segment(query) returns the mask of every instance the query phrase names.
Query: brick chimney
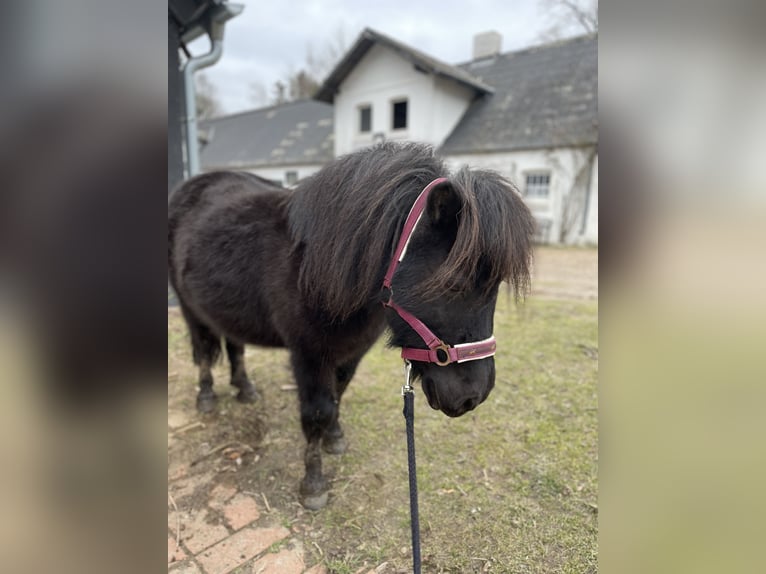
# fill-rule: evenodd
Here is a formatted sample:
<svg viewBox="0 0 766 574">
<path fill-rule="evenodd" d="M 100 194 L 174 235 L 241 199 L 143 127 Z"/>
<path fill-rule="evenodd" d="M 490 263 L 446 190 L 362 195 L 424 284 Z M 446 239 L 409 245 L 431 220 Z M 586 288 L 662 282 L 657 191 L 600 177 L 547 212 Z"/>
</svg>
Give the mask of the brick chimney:
<svg viewBox="0 0 766 574">
<path fill-rule="evenodd" d="M 487 31 L 476 35 L 473 37 L 473 59 L 479 59 L 493 56 L 500 53 L 502 42 L 502 35 L 496 31 Z"/>
</svg>

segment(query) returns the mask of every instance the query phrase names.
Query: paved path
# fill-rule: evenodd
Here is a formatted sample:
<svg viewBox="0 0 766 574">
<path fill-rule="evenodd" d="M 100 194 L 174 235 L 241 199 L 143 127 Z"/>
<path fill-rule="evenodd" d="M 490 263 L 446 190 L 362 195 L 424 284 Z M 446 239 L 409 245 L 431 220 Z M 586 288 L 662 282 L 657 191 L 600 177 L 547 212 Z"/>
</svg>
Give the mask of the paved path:
<svg viewBox="0 0 766 574">
<path fill-rule="evenodd" d="M 168 470 L 168 571 L 173 574 L 330 574 L 323 564 L 306 564 L 306 554 L 299 536 L 299 530 L 294 531 L 276 521 L 267 500 L 254 493 L 242 492 L 223 475 L 198 470 L 186 462 L 171 464 Z M 396 571 L 384 563 L 377 567 L 360 569 L 357 574 L 391 574 Z M 170 429 L 186 421 L 168 420 Z"/>
</svg>

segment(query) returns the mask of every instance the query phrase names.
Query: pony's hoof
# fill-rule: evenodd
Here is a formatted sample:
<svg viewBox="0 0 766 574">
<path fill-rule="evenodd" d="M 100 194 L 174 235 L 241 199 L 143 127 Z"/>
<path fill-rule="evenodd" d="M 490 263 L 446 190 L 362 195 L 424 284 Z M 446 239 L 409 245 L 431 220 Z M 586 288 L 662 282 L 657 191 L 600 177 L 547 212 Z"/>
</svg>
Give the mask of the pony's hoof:
<svg viewBox="0 0 766 574">
<path fill-rule="evenodd" d="M 217 396 L 214 394 L 210 395 L 197 395 L 196 405 L 197 411 L 202 414 L 207 414 L 211 413 L 215 411 L 217 406 Z"/>
<path fill-rule="evenodd" d="M 324 451 L 329 454 L 336 455 L 340 455 L 345 453 L 348 447 L 348 443 L 343 435 L 335 437 L 324 437 L 322 443 Z"/>
<path fill-rule="evenodd" d="M 260 398 L 258 393 L 255 388 L 251 386 L 252 387 L 240 389 L 236 396 L 236 400 L 242 403 L 254 403 Z"/>
<path fill-rule="evenodd" d="M 312 495 L 301 495 L 300 501 L 303 506 L 308 510 L 317 511 L 325 507 L 328 501 L 328 497 L 329 493 L 326 491 L 320 494 Z"/>
</svg>

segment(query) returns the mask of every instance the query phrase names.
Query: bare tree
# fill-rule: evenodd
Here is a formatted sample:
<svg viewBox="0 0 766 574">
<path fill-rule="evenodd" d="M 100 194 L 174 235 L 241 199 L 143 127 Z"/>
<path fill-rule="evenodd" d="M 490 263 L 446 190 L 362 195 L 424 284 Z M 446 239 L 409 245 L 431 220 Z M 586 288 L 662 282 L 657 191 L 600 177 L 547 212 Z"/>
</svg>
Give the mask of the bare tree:
<svg viewBox="0 0 766 574">
<path fill-rule="evenodd" d="M 548 161 L 557 171 L 566 174 L 565 178 L 571 182 L 563 192 L 560 208 L 561 220 L 558 236 L 559 243 L 565 243 L 574 232 L 577 224 L 582 220 L 587 204 L 592 171 L 598 148 L 594 145 L 571 149 L 571 173 L 553 154 L 549 154 Z M 545 14 L 549 24 L 538 36 L 541 41 L 548 42 L 584 34 L 598 33 L 598 0 L 539 0 L 539 10 Z M 578 145 L 579 135 L 557 126 L 551 126 L 552 133 L 560 146 L 566 147 Z"/>
<path fill-rule="evenodd" d="M 569 190 L 562 198 L 561 215 L 561 226 L 559 230 L 559 242 L 564 244 L 575 229 L 577 224 L 582 218 L 587 204 L 586 199 L 589 190 L 593 165 L 597 152 L 597 148 L 593 146 L 577 151 L 572 151 L 573 176 Z"/>
<path fill-rule="evenodd" d="M 277 81 L 273 86 L 272 104 L 281 104 L 287 102 L 287 95 L 285 91 L 285 84 L 281 81 Z"/>
<path fill-rule="evenodd" d="M 200 73 L 195 76 L 196 107 L 196 111 L 198 119 L 206 119 L 218 116 L 222 113 L 222 108 L 217 96 L 217 92 L 215 87 L 204 73 Z"/>
<path fill-rule="evenodd" d="M 264 84 L 257 82 L 252 82 L 250 85 L 250 93 L 249 98 L 253 106 L 260 107 L 268 105 L 269 99 L 268 92 Z"/>
<path fill-rule="evenodd" d="M 312 97 L 317 91 L 320 85 L 319 81 L 313 76 L 308 73 L 304 70 L 301 70 L 289 78 L 289 100 L 291 101 L 308 98 Z"/>
<path fill-rule="evenodd" d="M 546 162 L 553 172 L 559 174 L 559 182 L 567 182 L 561 189 L 561 201 L 558 207 L 552 207 L 560 213 L 560 226 L 558 230 L 558 243 L 565 244 L 570 239 L 572 239 L 578 224 L 582 222 L 588 202 L 586 198 L 590 192 L 591 177 L 597 152 L 596 144 L 568 149 L 569 161 L 564 161 L 563 150 L 546 152 Z"/>
<path fill-rule="evenodd" d="M 307 44 L 305 61 L 297 70 L 291 67 L 284 76 L 272 85 L 270 90 L 266 89 L 262 83 L 256 82 L 251 83 L 251 100 L 254 105 L 277 104 L 313 97 L 327 76 L 347 50 L 346 36 L 343 28 L 339 26 L 328 42 L 318 49 L 311 44 Z"/>
<path fill-rule="evenodd" d="M 307 47 L 306 60 L 306 70 L 309 75 L 321 83 L 332 70 L 348 49 L 348 45 L 343 27 L 339 25 L 336 29 L 330 40 L 317 50 L 310 43 Z"/>
<path fill-rule="evenodd" d="M 552 41 L 576 35 L 594 33 L 598 32 L 598 0 L 539 0 L 539 8 L 551 22 L 539 35 L 539 39 L 543 41 Z"/>
</svg>

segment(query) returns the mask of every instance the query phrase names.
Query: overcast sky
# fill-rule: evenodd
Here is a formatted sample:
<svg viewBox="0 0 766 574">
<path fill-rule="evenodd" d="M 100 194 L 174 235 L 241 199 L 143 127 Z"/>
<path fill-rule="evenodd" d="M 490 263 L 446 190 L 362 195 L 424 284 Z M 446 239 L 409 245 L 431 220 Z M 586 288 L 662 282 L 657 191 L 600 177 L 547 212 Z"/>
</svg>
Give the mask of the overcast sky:
<svg viewBox="0 0 766 574">
<path fill-rule="evenodd" d="M 239 1 L 246 5 L 243 13 L 227 23 L 223 56 L 215 66 L 203 72 L 214 85 L 225 114 L 266 105 L 266 101 L 258 99 L 254 84 L 262 86 L 261 96 L 270 97 L 273 83 L 304 66 L 308 49 L 320 54 L 342 34 L 349 48 L 364 27 L 370 27 L 448 63 L 460 63 L 471 59 L 472 39 L 476 33 L 496 29 L 503 37 L 502 48 L 504 52 L 522 48 L 539 43 L 538 35 L 549 25 L 538 0 L 293 0 Z M 194 42 L 190 47 L 193 54 L 205 53 L 210 43 L 205 39 Z"/>
</svg>

